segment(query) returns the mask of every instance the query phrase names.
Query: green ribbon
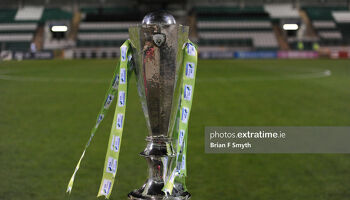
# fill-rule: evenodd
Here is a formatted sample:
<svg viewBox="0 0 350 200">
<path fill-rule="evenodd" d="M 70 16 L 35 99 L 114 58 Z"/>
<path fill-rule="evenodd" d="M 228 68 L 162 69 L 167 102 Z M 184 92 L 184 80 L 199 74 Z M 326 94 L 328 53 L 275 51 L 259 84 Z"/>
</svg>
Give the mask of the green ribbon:
<svg viewBox="0 0 350 200">
<path fill-rule="evenodd" d="M 164 186 L 162 190 L 168 195 L 171 195 L 174 187 L 175 182 L 179 182 L 183 185 L 185 192 L 187 189 L 185 183 L 185 177 L 187 176 L 186 159 L 187 149 L 188 127 L 188 122 L 192 105 L 193 93 L 195 85 L 195 80 L 197 68 L 197 52 L 196 48 L 192 42 L 188 40 L 183 49 L 183 67 L 184 67 L 182 79 L 181 98 L 180 104 L 178 112 L 177 120 L 178 129 L 175 129 L 174 137 L 177 138 L 177 149 L 175 166 L 171 173 L 168 177 Z"/>
<path fill-rule="evenodd" d="M 126 104 L 129 75 L 128 71 L 130 67 L 131 62 L 129 62 L 128 58 L 131 58 L 131 45 L 128 39 L 120 48 L 121 52 L 120 71 L 118 94 L 118 99 L 115 112 L 110 135 L 105 161 L 102 179 L 97 197 L 102 196 L 109 198 L 114 182 L 117 170 L 119 154 L 120 150 L 120 146 L 122 139 L 125 117 Z"/>
<path fill-rule="evenodd" d="M 71 193 L 75 177 L 87 149 L 97 130 L 99 125 L 103 119 L 114 99 L 118 99 L 115 112 L 108 145 L 103 171 L 103 175 L 97 197 L 101 196 L 110 197 L 117 171 L 118 165 L 118 161 L 120 149 L 125 118 L 126 103 L 128 86 L 132 68 L 131 63 L 132 54 L 130 41 L 128 39 L 120 48 L 121 55 L 119 65 L 117 65 L 112 81 L 106 95 L 105 100 L 99 113 L 96 123 L 91 132 L 90 137 L 77 164 L 74 172 L 68 184 L 67 192 Z M 163 191 L 167 194 L 171 194 L 176 181 L 181 182 L 186 190 L 185 181 L 185 177 L 187 176 L 186 163 L 188 121 L 191 110 L 197 63 L 197 51 L 192 42 L 189 41 L 183 45 L 183 69 L 181 99 L 177 117 L 178 129 L 174 130 L 174 137 L 177 138 L 177 145 L 176 164 L 172 172 L 164 181 L 166 182 Z"/>
<path fill-rule="evenodd" d="M 92 128 L 90 137 L 88 141 L 85 146 L 84 150 L 76 166 L 73 174 L 68 184 L 66 192 L 70 194 L 72 190 L 76 174 L 80 167 L 81 162 L 85 155 L 85 153 L 91 142 L 100 124 L 104 118 L 108 111 L 108 110 L 112 103 L 114 99 L 120 97 L 117 97 L 117 93 L 119 95 L 122 89 L 125 93 L 125 102 L 126 104 L 127 87 L 126 87 L 128 75 L 128 70 L 125 70 L 125 75 L 123 74 L 125 69 L 129 69 L 130 62 L 128 61 L 131 59 L 130 44 L 129 39 L 121 46 L 120 50 L 121 54 L 119 63 L 116 68 L 114 72 L 113 78 L 108 89 L 101 109 L 99 113 L 94 127 Z M 113 122 L 114 126 L 116 122 L 118 116 L 115 116 Z M 115 131 L 115 126 L 111 129 L 111 136 Z M 117 112 L 119 107 L 117 105 L 116 110 L 116 114 Z M 118 159 L 119 152 L 119 150 L 116 156 Z M 125 105 L 122 111 L 125 112 Z M 118 132 L 122 133 L 123 132 L 118 129 Z M 121 135 L 119 135 L 120 141 L 121 143 Z M 124 76 L 125 78 L 125 85 L 124 82 Z M 120 100 L 118 99 L 118 104 Z M 118 92 L 119 88 L 119 93 Z"/>
</svg>

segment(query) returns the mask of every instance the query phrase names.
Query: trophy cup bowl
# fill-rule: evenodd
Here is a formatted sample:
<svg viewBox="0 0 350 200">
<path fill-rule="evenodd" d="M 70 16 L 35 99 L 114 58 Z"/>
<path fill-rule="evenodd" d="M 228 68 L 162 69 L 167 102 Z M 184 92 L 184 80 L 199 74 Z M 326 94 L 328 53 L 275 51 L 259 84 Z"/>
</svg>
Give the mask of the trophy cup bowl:
<svg viewBox="0 0 350 200">
<path fill-rule="evenodd" d="M 133 64 L 137 80 L 138 91 L 149 132 L 148 136 L 146 137 L 147 145 L 144 151 L 140 153 L 147 160 L 149 171 L 148 169 L 149 176 L 144 185 L 140 188 L 129 193 L 129 199 L 142 200 L 140 199 L 158 200 L 165 199 L 184 200 L 190 198 L 190 194 L 185 191 L 181 183 L 175 183 L 172 195 L 166 195 L 162 190 L 166 180 L 171 173 L 171 169 L 176 152 L 174 148 L 173 134 L 176 123 L 176 118 L 180 101 L 180 97 L 182 77 L 183 70 L 181 66 L 183 58 L 182 51 L 183 45 L 187 42 L 189 29 L 187 26 L 177 25 L 173 16 L 164 11 L 147 14 L 143 19 L 142 24 L 129 28 L 129 34 L 132 47 Z"/>
</svg>

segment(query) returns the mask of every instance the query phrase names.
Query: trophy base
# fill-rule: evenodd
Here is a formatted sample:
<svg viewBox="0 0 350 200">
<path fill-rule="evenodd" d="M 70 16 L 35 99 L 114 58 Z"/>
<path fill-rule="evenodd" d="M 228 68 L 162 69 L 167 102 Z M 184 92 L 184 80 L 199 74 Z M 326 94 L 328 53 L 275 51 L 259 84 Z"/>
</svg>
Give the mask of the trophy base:
<svg viewBox="0 0 350 200">
<path fill-rule="evenodd" d="M 128 198 L 131 200 L 188 200 L 191 198 L 191 194 L 187 192 L 183 192 L 180 196 L 172 196 L 158 195 L 146 196 L 142 194 L 142 189 L 138 190 L 135 190 L 131 192 L 128 194 Z"/>
<path fill-rule="evenodd" d="M 184 191 L 175 186 L 173 190 L 173 194 L 169 196 L 166 196 L 162 191 L 155 188 L 153 188 L 153 191 L 147 190 L 149 191 L 145 191 L 146 187 L 147 187 L 146 184 L 142 187 L 143 188 L 137 189 L 129 193 L 128 196 L 130 200 L 188 200 L 191 198 L 191 194 L 186 191 Z M 161 186 L 160 189 L 162 188 Z"/>
<path fill-rule="evenodd" d="M 141 188 L 135 190 L 129 193 L 128 196 L 130 200 L 186 200 L 190 199 L 191 195 L 186 190 L 184 186 L 181 182 L 174 182 L 174 186 L 172 191 L 172 195 L 166 195 L 162 190 L 164 186 L 165 179 L 168 175 L 171 170 L 172 159 L 176 156 L 172 144 L 172 140 L 166 137 L 147 137 L 146 141 L 148 142 L 145 150 L 139 154 L 145 158 L 148 164 L 149 172 L 149 177 Z"/>
</svg>

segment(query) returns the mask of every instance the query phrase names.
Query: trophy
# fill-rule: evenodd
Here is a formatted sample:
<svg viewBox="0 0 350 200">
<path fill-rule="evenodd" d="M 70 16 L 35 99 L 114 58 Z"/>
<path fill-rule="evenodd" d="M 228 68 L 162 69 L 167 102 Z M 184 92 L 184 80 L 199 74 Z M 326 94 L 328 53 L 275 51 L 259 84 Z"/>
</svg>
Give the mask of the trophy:
<svg viewBox="0 0 350 200">
<path fill-rule="evenodd" d="M 182 200 L 189 199 L 191 195 L 186 191 L 181 183 L 175 181 L 172 193 L 168 195 L 162 191 L 167 178 L 169 178 L 176 154 L 176 139 L 173 139 L 173 134 L 176 127 L 179 111 L 181 87 L 183 70 L 182 64 L 183 58 L 182 50 L 184 45 L 188 40 L 189 27 L 178 25 L 173 16 L 164 11 L 147 14 L 143 19 L 142 24 L 128 28 L 132 50 L 133 64 L 136 75 L 138 90 L 149 133 L 146 139 L 147 145 L 144 151 L 140 153 L 147 160 L 149 177 L 141 188 L 133 191 L 128 194 L 129 199 L 136 200 L 146 199 L 153 200 L 167 199 Z"/>
<path fill-rule="evenodd" d="M 108 199 L 110 197 L 116 175 L 117 175 L 118 161 L 124 125 L 127 95 L 130 73 L 134 71 L 136 75 L 138 90 L 149 133 L 146 139 L 147 145 L 144 151 L 140 153 L 147 160 L 149 176 L 142 188 L 133 191 L 128 194 L 129 199 L 134 200 L 186 200 L 191 197 L 185 185 L 185 178 L 187 174 L 186 165 L 186 160 L 188 121 L 191 109 L 195 80 L 197 57 L 197 52 L 193 43 L 188 40 L 189 27 L 177 25 L 173 16 L 163 11 L 147 14 L 140 25 L 129 28 L 130 39 L 125 41 L 120 48 L 121 53 L 119 62 L 108 90 L 105 99 L 94 126 L 91 131 L 90 137 L 70 179 L 67 188 L 67 192 L 71 193 L 76 175 L 86 151 L 98 128 L 114 99 L 118 99 L 116 107 L 108 145 L 100 188 L 97 196 L 104 196 Z"/>
</svg>

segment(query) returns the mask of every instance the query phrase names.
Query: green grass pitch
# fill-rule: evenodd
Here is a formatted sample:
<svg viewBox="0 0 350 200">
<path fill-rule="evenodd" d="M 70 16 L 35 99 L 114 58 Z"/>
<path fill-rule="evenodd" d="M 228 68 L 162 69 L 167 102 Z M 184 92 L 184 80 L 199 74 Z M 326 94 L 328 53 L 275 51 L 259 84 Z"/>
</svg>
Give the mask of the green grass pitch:
<svg viewBox="0 0 350 200">
<path fill-rule="evenodd" d="M 189 128 L 188 175 L 187 183 L 194 200 L 348 200 L 350 196 L 350 155 L 313 154 L 204 154 L 204 126 L 350 126 L 350 61 L 344 60 L 199 60 L 195 93 Z M 117 61 L 113 60 L 69 60 L 44 61 L 0 62 L 0 200 L 54 200 L 69 199 L 65 194 L 67 184 L 86 142 L 100 107 Z M 146 161 L 137 154 L 145 148 L 146 126 L 136 89 L 135 77 L 132 76 L 127 104 L 126 124 L 121 149 L 119 168 L 111 199 L 126 199 L 127 193 L 143 184 L 147 175 Z M 97 133 L 78 172 L 70 200 L 83 200 L 96 199 L 97 191 L 100 183 L 114 107 L 113 107 Z"/>
</svg>

